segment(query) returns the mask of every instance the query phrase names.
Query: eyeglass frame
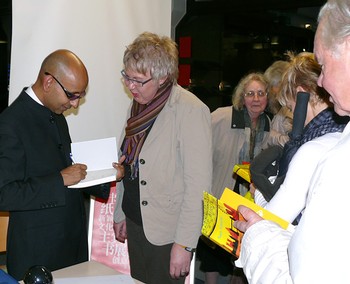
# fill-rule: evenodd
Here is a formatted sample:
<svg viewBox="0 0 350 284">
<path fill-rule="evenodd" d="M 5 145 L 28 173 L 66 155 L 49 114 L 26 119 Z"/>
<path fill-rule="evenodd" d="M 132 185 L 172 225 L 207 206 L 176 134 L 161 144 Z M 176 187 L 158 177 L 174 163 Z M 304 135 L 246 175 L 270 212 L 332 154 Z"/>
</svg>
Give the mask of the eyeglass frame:
<svg viewBox="0 0 350 284">
<path fill-rule="evenodd" d="M 50 73 L 48 72 L 44 72 L 45 75 L 49 75 L 50 76 L 58 83 L 65 93 L 65 94 L 70 101 L 74 101 L 74 100 L 83 98 L 86 94 L 86 91 L 80 92 L 82 93 L 77 92 L 73 93 L 68 91 L 59 81 L 57 78 Z M 75 95 L 78 94 L 80 95 Z"/>
<path fill-rule="evenodd" d="M 261 98 L 262 98 L 268 95 L 268 93 L 269 92 L 260 90 L 258 91 L 250 91 L 243 94 L 244 96 L 244 97 L 248 98 L 252 98 L 257 94 L 258 97 Z"/>
<path fill-rule="evenodd" d="M 141 86 L 137 85 L 135 86 L 142 87 L 147 83 L 149 82 L 153 79 L 152 77 L 144 81 L 142 81 L 135 79 L 129 77 L 126 73 L 124 69 L 122 71 L 121 69 L 121 74 L 123 78 L 124 83 L 126 83 L 127 80 L 128 82 L 127 84 L 133 83 L 131 84 L 137 84 L 135 83 L 141 84 Z"/>
</svg>

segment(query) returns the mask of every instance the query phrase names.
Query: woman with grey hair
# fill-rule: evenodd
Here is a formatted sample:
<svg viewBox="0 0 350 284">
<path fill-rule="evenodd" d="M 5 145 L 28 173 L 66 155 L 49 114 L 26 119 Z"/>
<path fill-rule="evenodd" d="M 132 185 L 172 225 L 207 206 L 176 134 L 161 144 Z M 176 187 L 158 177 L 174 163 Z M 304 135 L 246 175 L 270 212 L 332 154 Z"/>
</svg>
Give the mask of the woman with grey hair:
<svg viewBox="0 0 350 284">
<path fill-rule="evenodd" d="M 234 91 L 232 101 L 233 106 L 223 107 L 219 108 L 212 113 L 213 170 L 212 193 L 219 199 L 225 187 L 233 189 L 245 196 L 250 186 L 246 183 L 243 183 L 237 176 L 233 176 L 233 168 L 235 164 L 241 164 L 245 162 L 250 162 L 261 150 L 270 128 L 270 118 L 265 112 L 268 103 L 267 82 L 263 74 L 264 73 L 254 72 L 246 75 L 240 80 Z M 216 283 L 219 276 L 226 276 L 232 273 L 233 267 L 230 255 L 217 246 L 214 250 L 200 240 L 198 247 L 198 255 L 201 260 L 200 269 L 205 272 L 206 284 Z M 203 240 L 207 243 L 207 239 Z"/>
<path fill-rule="evenodd" d="M 203 191 L 211 191 L 212 161 L 210 111 L 196 96 L 177 85 L 178 67 L 178 52 L 175 42 L 168 37 L 146 32 L 140 35 L 125 49 L 123 62 L 125 66 L 121 73 L 125 86 L 130 92 L 133 98 L 128 113 L 128 117 L 121 141 L 120 155 L 125 157 L 125 175 L 122 182 L 118 188 L 114 216 L 114 228 L 116 239 L 122 243 L 127 239 L 131 276 L 145 283 L 183 283 L 190 270 L 191 259 L 201 233 L 202 218 L 202 201 Z"/>
<path fill-rule="evenodd" d="M 246 75 L 240 80 L 234 91 L 232 101 L 232 106 L 219 108 L 212 113 L 213 143 L 213 182 L 212 191 L 215 196 L 220 197 L 225 187 L 233 188 L 236 183 L 236 176 L 232 177 L 232 169 L 235 164 L 249 163 L 261 150 L 270 129 L 271 119 L 265 111 L 268 103 L 267 82 L 263 74 L 258 72 L 254 72 Z M 247 193 L 248 187 L 245 188 L 241 187 L 239 192 L 243 195 Z"/>
<path fill-rule="evenodd" d="M 245 233 L 242 242 L 240 262 L 250 283 L 350 283 L 350 274 L 346 258 L 350 252 L 347 223 L 350 194 L 346 178 L 349 173 L 350 139 L 350 127 L 349 122 L 335 145 L 327 152 L 321 156 L 310 181 L 305 210 L 299 223 L 294 232 L 285 231 L 273 222 L 264 220 L 258 215 L 247 207 L 240 206 L 239 211 L 246 221 L 236 221 L 233 225 Z M 350 116 L 350 92 L 348 84 L 350 73 L 350 0 L 329 0 L 321 9 L 319 16 L 319 22 L 314 41 L 314 52 L 318 62 L 323 67 L 318 80 L 318 85 L 326 89 L 334 106 L 335 112 L 342 116 Z"/>
</svg>

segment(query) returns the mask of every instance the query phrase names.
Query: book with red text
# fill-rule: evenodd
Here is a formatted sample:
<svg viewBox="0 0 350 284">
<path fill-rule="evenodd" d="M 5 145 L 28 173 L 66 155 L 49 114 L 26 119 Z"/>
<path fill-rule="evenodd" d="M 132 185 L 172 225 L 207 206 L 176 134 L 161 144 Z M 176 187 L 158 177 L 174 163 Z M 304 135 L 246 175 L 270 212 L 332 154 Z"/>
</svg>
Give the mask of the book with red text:
<svg viewBox="0 0 350 284">
<path fill-rule="evenodd" d="M 273 221 L 280 225 L 283 229 L 288 229 L 292 227 L 290 223 L 286 221 L 242 196 L 236 193 L 232 190 L 226 187 L 220 199 L 218 199 L 205 191 L 203 196 L 204 204 L 204 216 L 202 230 L 202 235 L 206 237 L 224 249 L 238 258 L 240 253 L 241 240 L 243 236 L 243 233 L 236 229 L 233 225 L 235 220 L 244 219 L 238 212 L 237 209 L 239 205 L 244 205 L 250 208 L 260 215 L 262 218 Z"/>
</svg>

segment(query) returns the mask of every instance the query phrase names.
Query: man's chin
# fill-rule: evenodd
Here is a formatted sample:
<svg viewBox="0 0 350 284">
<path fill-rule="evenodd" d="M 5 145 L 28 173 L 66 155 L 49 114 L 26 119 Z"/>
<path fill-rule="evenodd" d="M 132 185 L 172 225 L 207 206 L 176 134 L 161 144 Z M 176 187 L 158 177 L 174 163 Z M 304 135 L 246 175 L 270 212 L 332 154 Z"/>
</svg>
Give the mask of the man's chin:
<svg viewBox="0 0 350 284">
<path fill-rule="evenodd" d="M 334 111 L 340 116 L 350 116 L 350 111 L 345 111 L 347 110 L 342 109 L 336 105 L 334 105 Z"/>
</svg>

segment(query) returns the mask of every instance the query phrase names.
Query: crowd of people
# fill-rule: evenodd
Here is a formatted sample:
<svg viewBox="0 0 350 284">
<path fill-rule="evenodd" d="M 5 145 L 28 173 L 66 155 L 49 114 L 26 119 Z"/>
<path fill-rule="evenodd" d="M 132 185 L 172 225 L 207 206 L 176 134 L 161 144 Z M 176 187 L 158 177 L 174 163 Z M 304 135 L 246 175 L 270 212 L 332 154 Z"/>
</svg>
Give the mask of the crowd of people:
<svg viewBox="0 0 350 284">
<path fill-rule="evenodd" d="M 132 97 L 119 143 L 119 160 L 112 165 L 117 169 L 116 179 L 118 183 L 113 225 L 116 240 L 123 243 L 127 240 L 131 276 L 144 283 L 185 283 L 195 251 L 207 284 L 230 283 L 350 283 L 345 258 L 350 251 L 347 240 L 345 211 L 350 197 L 346 188 L 347 154 L 350 150 L 349 118 L 350 114 L 347 81 L 350 63 L 350 0 L 328 0 L 320 10 L 313 52 L 288 53 L 288 60 L 274 62 L 263 72 L 250 72 L 241 78 L 233 93 L 231 106 L 221 107 L 210 113 L 209 108 L 192 93 L 178 85 L 178 48 L 171 38 L 147 32 L 141 34 L 126 46 L 123 58 L 122 81 Z M 85 97 L 89 79 L 88 72 L 83 62 L 72 51 L 61 49 L 51 53 L 43 60 L 37 79 L 33 85 L 24 88 L 16 100 L 0 114 L 0 210 L 10 212 L 7 246 L 7 270 L 16 280 L 21 280 L 29 267 L 40 264 L 55 270 L 88 260 L 88 239 L 83 193 L 107 199 L 110 191 L 109 183 L 82 189 L 69 188 L 85 178 L 87 165 L 71 163 L 71 140 L 64 112 L 72 107 L 77 109 L 81 98 Z M 203 190 L 219 198 L 227 186 L 242 196 L 252 195 L 256 203 L 296 225 L 293 231 L 284 230 L 274 222 L 265 220 L 249 208 L 240 205 L 239 210 L 244 219 L 234 222 L 234 226 L 244 233 L 240 257 L 234 260 L 230 254 L 201 235 L 203 215 Z M 248 183 L 232 173 L 233 165 L 250 163 L 252 183 Z M 273 175 L 266 175 L 267 166 L 274 170 Z"/>
<path fill-rule="evenodd" d="M 306 186 L 301 198 L 302 204 L 296 206 L 304 210 L 294 232 L 285 231 L 272 222 L 264 220 L 253 211 L 243 205 L 239 209 L 245 220 L 235 222 L 235 226 L 244 233 L 240 262 L 250 283 L 350 283 L 350 277 L 346 270 L 347 264 L 343 260 L 350 250 L 346 237 L 346 210 L 349 197 L 345 182 L 340 178 L 346 176 L 346 157 L 349 150 L 349 125 L 347 124 L 342 132 L 337 134 L 332 133 L 319 137 L 319 141 L 305 143 L 297 152 L 301 151 L 311 143 L 319 143 L 323 150 L 316 152 L 312 159 L 317 159 L 315 168 L 309 179 L 305 180 Z M 319 22 L 314 41 L 314 52 L 316 60 L 321 67 L 321 71 L 317 79 L 318 86 L 325 89 L 328 93 L 335 112 L 341 116 L 350 116 L 350 110 L 347 84 L 350 44 L 350 1 L 330 0 L 321 8 L 318 18 Z M 342 189 L 341 197 L 333 190 Z M 293 159 L 287 173 L 294 168 Z M 298 188 L 292 188 L 296 191 L 293 196 L 299 195 Z M 288 199 L 287 207 L 292 205 Z"/>
</svg>

